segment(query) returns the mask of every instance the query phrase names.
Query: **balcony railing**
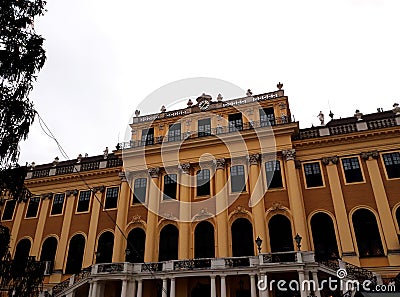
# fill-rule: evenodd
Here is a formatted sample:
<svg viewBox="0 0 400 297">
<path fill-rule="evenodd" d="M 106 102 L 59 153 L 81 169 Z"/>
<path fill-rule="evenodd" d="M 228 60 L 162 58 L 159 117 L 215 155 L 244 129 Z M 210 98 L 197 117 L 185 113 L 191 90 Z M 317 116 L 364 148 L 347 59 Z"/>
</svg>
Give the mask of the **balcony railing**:
<svg viewBox="0 0 400 297">
<path fill-rule="evenodd" d="M 143 140 L 133 140 L 126 142 L 122 142 L 117 145 L 121 149 L 126 149 L 147 146 L 159 144 L 167 142 L 176 142 L 189 139 L 199 138 L 211 136 L 221 135 L 231 133 L 236 133 L 242 131 L 246 131 L 255 129 L 275 126 L 290 123 L 291 121 L 290 117 L 283 116 L 280 118 L 276 118 L 274 122 L 267 122 L 253 121 L 244 123 L 240 126 L 219 126 L 212 128 L 208 131 L 190 131 L 182 133 L 169 137 L 168 135 L 155 137 L 151 139 Z"/>
</svg>

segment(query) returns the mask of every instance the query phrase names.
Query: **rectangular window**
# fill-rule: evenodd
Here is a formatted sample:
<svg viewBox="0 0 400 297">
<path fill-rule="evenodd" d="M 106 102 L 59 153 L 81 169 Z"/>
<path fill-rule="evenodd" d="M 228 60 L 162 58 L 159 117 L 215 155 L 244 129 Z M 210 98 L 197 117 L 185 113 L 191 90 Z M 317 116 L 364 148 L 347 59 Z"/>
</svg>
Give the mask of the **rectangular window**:
<svg viewBox="0 0 400 297">
<path fill-rule="evenodd" d="M 78 204 L 77 208 L 77 212 L 85 212 L 89 210 L 90 199 L 91 195 L 91 191 L 89 190 L 87 191 L 81 191 L 79 194 Z"/>
<path fill-rule="evenodd" d="M 181 125 L 180 123 L 176 123 L 174 124 L 169 126 L 168 137 L 168 141 L 171 142 L 176 141 L 180 141 L 181 139 Z"/>
<path fill-rule="evenodd" d="M 280 162 L 278 160 L 274 160 L 272 161 L 267 161 L 265 164 L 266 173 L 267 183 L 268 188 L 282 188 L 283 186 L 282 178 L 282 174 L 280 166 Z"/>
<path fill-rule="evenodd" d="M 342 161 L 345 177 L 347 183 L 362 182 L 363 178 L 360 165 L 359 163 L 359 159 L 356 157 L 352 157 L 350 158 L 343 158 Z"/>
<path fill-rule="evenodd" d="M 198 136 L 200 137 L 207 136 L 211 135 L 211 121 L 208 117 L 208 119 L 203 119 L 198 121 Z"/>
<path fill-rule="evenodd" d="M 104 208 L 105 209 L 112 209 L 117 208 L 118 196 L 119 191 L 119 187 L 114 187 L 110 188 L 107 188 L 106 193 Z"/>
<path fill-rule="evenodd" d="M 177 175 L 175 174 L 164 175 L 164 193 L 163 198 L 164 200 L 169 199 L 176 199 L 177 185 Z"/>
<path fill-rule="evenodd" d="M 2 220 L 12 220 L 15 208 L 16 208 L 16 200 L 12 199 L 5 201 L 4 211 L 2 215 Z"/>
<path fill-rule="evenodd" d="M 200 170 L 198 171 L 196 176 L 197 182 L 197 196 L 211 195 L 210 194 L 210 170 L 206 169 L 202 170 Z"/>
<path fill-rule="evenodd" d="M 246 190 L 245 179 L 245 177 L 244 166 L 242 165 L 231 166 L 231 191 L 234 192 L 241 192 Z"/>
<path fill-rule="evenodd" d="M 147 178 L 137 178 L 139 179 L 135 179 L 134 184 L 133 203 L 145 203 L 146 195 Z"/>
<path fill-rule="evenodd" d="M 395 178 L 400 178 L 400 153 L 398 152 L 393 152 L 395 153 L 391 153 L 383 154 L 383 158 L 388 178 L 390 179 Z"/>
<path fill-rule="evenodd" d="M 318 187 L 323 186 L 323 182 L 322 175 L 319 162 L 313 162 L 315 163 L 310 163 L 304 164 L 304 170 L 307 188 Z"/>
<path fill-rule="evenodd" d="M 242 115 L 241 113 L 236 113 L 238 114 L 233 114 L 229 115 L 228 119 L 229 121 L 229 132 L 235 131 L 239 131 L 243 130 L 243 126 Z"/>
<path fill-rule="evenodd" d="M 40 200 L 40 197 L 34 197 L 29 199 L 29 202 L 26 214 L 26 218 L 32 218 L 36 217 L 38 212 Z"/>
<path fill-rule="evenodd" d="M 263 127 L 267 126 L 271 126 L 275 125 L 275 121 L 274 110 L 273 108 L 265 108 L 259 110 L 260 120 L 260 126 Z"/>
<path fill-rule="evenodd" d="M 141 146 L 150 145 L 154 144 L 154 128 L 150 128 L 148 129 L 144 129 L 142 130 L 141 141 Z"/>
<path fill-rule="evenodd" d="M 51 215 L 55 215 L 62 214 L 63 210 L 63 207 L 65 198 L 65 194 L 63 193 L 58 193 L 60 194 L 55 194 L 53 198 L 52 208 L 51 211 Z"/>
</svg>

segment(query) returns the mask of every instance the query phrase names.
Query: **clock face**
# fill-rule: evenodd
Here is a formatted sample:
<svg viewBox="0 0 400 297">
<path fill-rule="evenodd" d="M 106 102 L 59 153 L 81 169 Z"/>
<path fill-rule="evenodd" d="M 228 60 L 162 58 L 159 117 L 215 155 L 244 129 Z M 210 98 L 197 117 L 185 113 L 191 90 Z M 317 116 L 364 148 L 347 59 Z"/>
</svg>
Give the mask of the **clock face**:
<svg viewBox="0 0 400 297">
<path fill-rule="evenodd" d="M 203 111 L 208 109 L 210 105 L 209 101 L 205 100 L 202 100 L 204 101 L 199 102 L 198 107 L 199 105 L 200 110 L 202 110 Z"/>
</svg>

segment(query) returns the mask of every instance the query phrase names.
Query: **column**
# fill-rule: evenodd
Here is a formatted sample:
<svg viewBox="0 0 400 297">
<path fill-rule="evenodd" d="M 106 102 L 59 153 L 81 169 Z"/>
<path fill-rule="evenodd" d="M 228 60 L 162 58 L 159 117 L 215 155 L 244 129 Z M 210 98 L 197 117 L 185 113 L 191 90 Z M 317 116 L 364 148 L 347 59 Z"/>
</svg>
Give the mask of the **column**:
<svg viewBox="0 0 400 297">
<path fill-rule="evenodd" d="M 178 259 L 187 259 L 191 257 L 189 255 L 191 238 L 190 233 L 191 210 L 190 205 L 191 198 L 190 195 L 190 163 L 180 165 L 181 170 L 180 183 L 180 198 L 180 215 L 178 224 L 179 226 L 179 234 L 178 255 Z"/>
<path fill-rule="evenodd" d="M 127 291 L 128 283 L 127 279 L 123 279 L 122 281 L 121 296 L 122 297 L 127 297 Z"/>
<path fill-rule="evenodd" d="M 92 286 L 92 290 L 91 297 L 99 297 L 97 296 L 98 294 L 98 282 L 96 281 L 94 281 Z"/>
<path fill-rule="evenodd" d="M 359 265 L 359 261 L 356 257 L 356 255 L 352 237 L 351 235 L 350 226 L 340 181 L 337 167 L 338 159 L 337 157 L 327 157 L 322 159 L 322 163 L 327 166 L 326 167 L 329 183 L 330 190 L 334 209 L 338 231 L 339 238 L 342 249 L 342 258 L 347 261 L 355 265 Z"/>
<path fill-rule="evenodd" d="M 143 286 L 141 278 L 140 280 L 139 278 L 137 288 L 137 292 L 136 297 L 142 297 L 142 290 Z"/>
<path fill-rule="evenodd" d="M 226 297 L 226 276 L 224 275 L 219 276 L 221 277 L 221 295 L 219 296 L 223 297 Z"/>
<path fill-rule="evenodd" d="M 23 212 L 24 214 L 25 205 L 28 203 L 22 202 L 17 202 L 17 209 L 14 220 L 13 225 L 11 230 L 10 243 L 10 250 L 9 250 L 12 256 L 14 254 L 15 244 L 16 246 L 16 241 L 20 227 L 21 222 L 23 218 Z"/>
<path fill-rule="evenodd" d="M 118 210 L 117 211 L 116 224 L 114 232 L 114 240 L 113 253 L 112 262 L 123 262 L 125 259 L 125 255 L 124 251 L 126 246 L 126 242 L 124 234 L 126 226 L 130 199 L 130 190 L 129 185 L 126 178 L 125 172 L 120 172 L 119 177 L 120 175 L 121 181 L 121 188 L 117 205 Z"/>
<path fill-rule="evenodd" d="M 216 171 L 215 175 L 216 191 L 216 209 L 217 217 L 216 215 L 217 227 L 217 257 L 223 258 L 229 256 L 229 252 L 228 233 L 229 232 L 228 225 L 228 202 L 226 182 L 225 167 L 225 159 L 216 159 Z"/>
<path fill-rule="evenodd" d="M 268 292 L 269 288 L 268 283 L 263 283 L 262 286 L 266 286 L 266 290 L 259 290 L 259 296 L 262 297 L 269 297 L 269 290 Z M 259 281 L 263 280 L 263 281 L 267 282 L 267 278 L 265 273 L 261 273 L 260 276 Z"/>
<path fill-rule="evenodd" d="M 175 297 L 175 290 L 176 292 L 175 283 L 175 278 L 171 278 L 170 285 L 170 296 L 168 297 Z"/>
<path fill-rule="evenodd" d="M 93 282 L 89 282 L 89 290 L 88 297 L 92 297 L 93 286 Z"/>
<path fill-rule="evenodd" d="M 396 256 L 396 265 L 400 265 L 400 257 L 392 254 L 400 253 L 400 248 L 396 230 L 385 189 L 381 176 L 378 164 L 377 159 L 379 155 L 377 151 L 372 151 L 374 152 L 362 153 L 361 156 L 366 162 L 371 183 L 379 216 L 382 226 L 383 234 L 386 242 L 388 253 L 389 261 L 391 256 Z M 393 262 L 391 265 L 395 265 Z"/>
<path fill-rule="evenodd" d="M 163 282 L 162 289 L 162 297 L 167 297 L 168 289 L 167 279 L 165 278 L 163 278 L 162 281 Z"/>
<path fill-rule="evenodd" d="M 315 294 L 316 297 L 321 297 L 320 291 L 319 288 L 319 282 L 318 278 L 317 271 L 312 271 L 312 277 L 315 284 L 316 285 Z"/>
<path fill-rule="evenodd" d="M 93 263 L 93 258 L 95 250 L 98 223 L 101 206 L 100 202 L 102 198 L 102 192 L 103 194 L 105 189 L 103 185 L 103 187 L 94 187 L 92 190 L 92 205 L 89 229 L 87 242 L 85 246 L 85 250 L 84 254 L 82 267 L 90 267 Z M 97 194 L 97 199 L 96 197 Z"/>
<path fill-rule="evenodd" d="M 43 196 L 44 200 L 42 200 L 42 204 L 40 210 L 38 218 L 38 222 L 37 225 L 33 242 L 33 245 L 30 254 L 31 256 L 35 256 L 39 261 L 39 252 L 42 241 L 43 233 L 44 228 L 46 220 L 48 216 L 48 211 L 49 205 L 52 200 L 53 194 L 46 194 L 44 195 Z"/>
<path fill-rule="evenodd" d="M 149 168 L 148 171 L 151 178 L 149 185 L 148 207 L 146 232 L 145 247 L 144 262 L 150 262 L 157 261 L 156 248 L 155 243 L 158 242 L 154 237 L 157 233 L 158 215 L 157 213 L 160 199 L 159 180 L 159 174 L 160 168 Z"/>
<path fill-rule="evenodd" d="M 136 297 L 136 281 L 133 279 L 128 282 L 128 292 L 127 297 Z"/>
<path fill-rule="evenodd" d="M 303 239 L 301 243 L 301 251 L 307 251 L 310 249 L 309 244 L 308 233 L 306 221 L 306 216 L 304 206 L 302 191 L 300 183 L 295 164 L 295 150 L 293 149 L 282 151 L 283 157 L 285 158 L 287 182 L 287 187 L 289 199 L 290 207 L 293 217 L 294 229 L 295 227 L 294 234 L 298 233 Z"/>
<path fill-rule="evenodd" d="M 250 169 L 249 178 L 250 183 L 251 203 L 251 208 L 254 220 L 254 226 L 255 232 L 254 236 L 256 239 L 258 235 L 263 241 L 265 243 L 261 245 L 261 252 L 266 253 L 267 240 L 266 223 L 265 214 L 264 195 L 262 179 L 260 173 L 260 165 L 259 167 L 260 155 L 258 154 L 254 154 L 249 156 Z"/>
<path fill-rule="evenodd" d="M 257 297 L 256 291 L 255 276 L 256 275 L 252 274 L 250 276 L 250 285 L 251 293 L 251 297 Z"/>
<path fill-rule="evenodd" d="M 214 275 L 209 276 L 211 277 L 211 297 L 216 297 L 216 281 L 215 277 L 217 276 Z"/>
<path fill-rule="evenodd" d="M 302 297 L 306 297 L 308 296 L 306 288 L 304 286 L 304 291 L 302 288 L 305 280 L 305 276 L 304 271 L 300 270 L 301 271 L 298 271 L 299 282 L 300 296 Z"/>
<path fill-rule="evenodd" d="M 60 238 L 56 253 L 55 261 L 54 266 L 54 270 L 58 270 L 62 271 L 65 257 L 66 257 L 66 251 L 68 240 L 71 222 L 74 211 L 75 199 L 79 193 L 76 189 L 71 191 L 66 191 L 65 200 L 66 198 L 66 203 Z M 60 275 L 60 282 L 61 280 L 61 273 Z"/>
</svg>

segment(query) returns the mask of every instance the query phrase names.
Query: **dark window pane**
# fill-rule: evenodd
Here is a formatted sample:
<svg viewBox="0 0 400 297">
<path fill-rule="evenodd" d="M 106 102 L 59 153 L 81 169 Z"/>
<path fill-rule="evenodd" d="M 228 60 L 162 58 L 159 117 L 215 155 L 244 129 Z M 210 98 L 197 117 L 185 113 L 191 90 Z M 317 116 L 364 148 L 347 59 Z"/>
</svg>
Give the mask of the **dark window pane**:
<svg viewBox="0 0 400 297">
<path fill-rule="evenodd" d="M 81 191 L 79 196 L 78 203 L 77 212 L 85 212 L 89 210 L 89 206 L 91 194 L 91 193 L 90 189 L 89 191 Z"/>
<path fill-rule="evenodd" d="M 53 198 L 53 200 L 51 214 L 52 215 L 62 214 L 64 202 L 65 196 L 65 194 L 63 193 L 59 194 L 55 194 Z"/>
<path fill-rule="evenodd" d="M 13 217 L 14 212 L 16 204 L 16 200 L 12 199 L 8 200 L 7 200 L 5 205 L 4 207 L 4 211 L 2 216 L 2 220 L 11 220 Z"/>
<path fill-rule="evenodd" d="M 400 178 L 400 153 L 398 152 L 393 153 L 383 154 L 383 158 L 387 173 L 389 179 L 394 178 Z"/>
<path fill-rule="evenodd" d="M 198 137 L 207 136 L 211 135 L 211 121 L 208 117 L 208 119 L 203 119 L 198 121 Z"/>
<path fill-rule="evenodd" d="M 148 129 L 144 129 L 142 130 L 141 141 L 141 145 L 149 145 L 154 143 L 154 128 L 150 128 Z"/>
<path fill-rule="evenodd" d="M 265 108 L 259 110 L 260 118 L 260 126 L 264 127 L 267 126 L 275 125 L 275 121 L 274 110 L 273 108 Z"/>
<path fill-rule="evenodd" d="M 317 162 L 313 163 L 310 163 L 304 164 L 304 171 L 306 180 L 306 184 L 308 188 L 312 187 L 316 187 L 323 186 L 322 174 L 320 168 L 320 164 Z"/>
<path fill-rule="evenodd" d="M 118 187 L 113 187 L 111 188 L 107 188 L 105 202 L 104 208 L 107 209 L 117 208 L 118 197 L 119 189 Z"/>
<path fill-rule="evenodd" d="M 265 163 L 266 171 L 266 175 L 268 188 L 279 188 L 283 187 L 281 170 L 280 166 L 280 162 L 277 160 L 273 160 L 275 161 L 268 161 Z"/>
<path fill-rule="evenodd" d="M 28 207 L 27 209 L 26 218 L 30 218 L 35 217 L 37 216 L 38 208 L 39 208 L 40 198 L 38 197 L 33 197 L 35 198 L 30 198 L 29 201 Z"/>
<path fill-rule="evenodd" d="M 231 167 L 231 188 L 232 192 L 241 192 L 246 190 L 245 180 L 244 167 L 243 165 L 237 165 Z"/>
<path fill-rule="evenodd" d="M 236 113 L 238 114 L 233 114 L 229 115 L 228 120 L 229 118 L 229 130 L 230 132 L 234 131 L 238 131 L 243 130 L 242 114 L 240 113 Z"/>
<path fill-rule="evenodd" d="M 147 180 L 146 178 L 137 178 L 139 179 L 135 179 L 134 184 L 133 203 L 145 203 L 146 196 L 146 192 Z"/>
<path fill-rule="evenodd" d="M 181 139 L 181 125 L 180 123 L 176 123 L 172 125 L 170 125 L 168 133 L 168 141 L 180 141 Z"/>
<path fill-rule="evenodd" d="M 201 170 L 197 172 L 197 177 L 196 175 L 197 183 L 197 196 L 208 195 L 210 195 L 210 171 L 207 169 L 203 170 Z"/>
<path fill-rule="evenodd" d="M 179 232 L 177 228 L 173 225 L 169 224 L 165 226 L 164 226 L 160 233 L 159 250 L 159 261 L 163 261 L 176 260 L 178 259 L 178 248 Z"/>
<path fill-rule="evenodd" d="M 363 180 L 361 169 L 358 158 L 357 157 L 354 157 L 350 158 L 346 158 L 342 159 L 342 162 L 346 180 L 347 183 L 360 182 L 364 181 Z"/>
<path fill-rule="evenodd" d="M 177 175 L 175 174 L 171 174 L 169 175 L 165 175 L 164 178 L 164 198 L 162 199 L 176 199 L 177 180 Z"/>
</svg>

